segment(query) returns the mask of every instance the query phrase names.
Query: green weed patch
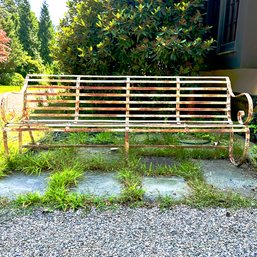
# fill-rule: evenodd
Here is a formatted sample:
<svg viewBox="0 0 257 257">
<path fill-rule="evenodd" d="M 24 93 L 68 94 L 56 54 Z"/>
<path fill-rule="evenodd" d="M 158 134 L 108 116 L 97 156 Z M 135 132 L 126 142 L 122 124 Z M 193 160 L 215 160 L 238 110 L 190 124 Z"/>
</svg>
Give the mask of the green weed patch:
<svg viewBox="0 0 257 257">
<path fill-rule="evenodd" d="M 83 208 L 90 208 L 94 206 L 101 208 L 113 208 L 119 204 L 123 204 L 133 206 L 151 206 L 156 205 L 162 208 L 169 208 L 178 204 L 185 204 L 196 208 L 211 207 L 241 208 L 257 206 L 257 201 L 231 192 L 226 192 L 215 189 L 206 183 L 201 170 L 192 158 L 223 158 L 227 155 L 222 151 L 217 149 L 208 151 L 199 149 L 131 149 L 129 159 L 126 161 L 123 150 L 118 151 L 111 155 L 112 157 L 105 151 L 96 152 L 81 148 L 77 149 L 69 148 L 53 150 L 35 151 L 28 151 L 22 154 L 17 154 L 17 145 L 11 141 L 11 154 L 9 158 L 5 158 L 3 154 L 0 158 L 1 167 L 0 172 L 0 177 L 15 172 L 22 172 L 26 174 L 37 174 L 49 172 L 48 185 L 46 192 L 42 195 L 35 193 L 30 193 L 18 196 L 15 201 L 10 201 L 5 199 L 1 199 L 0 206 L 14 205 L 24 208 L 41 206 L 48 210 L 60 209 L 65 210 Z M 143 176 L 157 176 L 168 177 L 173 176 L 182 177 L 188 184 L 191 189 L 191 195 L 182 200 L 176 200 L 168 196 L 160 197 L 153 204 L 144 199 L 144 190 L 142 186 L 142 180 Z M 72 189 L 76 187 L 86 171 L 109 172 L 116 172 L 118 179 L 122 185 L 122 191 L 120 196 L 103 198 L 98 196 L 74 193 Z M 91 135 L 84 133 L 73 133 L 66 136 L 65 140 L 73 144 L 89 142 L 98 144 L 119 143 L 123 138 L 119 135 L 107 133 L 95 133 Z M 180 138 L 186 139 L 184 135 L 172 135 L 151 134 L 147 135 L 134 135 L 135 144 L 140 140 L 148 144 L 158 144 L 167 143 L 174 144 L 179 143 Z M 171 165 L 155 165 L 142 162 L 143 156 L 167 156 L 176 161 Z M 48 135 L 47 140 L 55 142 L 54 135 Z M 213 134 L 208 140 L 213 141 L 218 140 Z M 235 151 L 241 151 L 240 145 L 237 145 Z M 227 138 L 223 138 L 223 143 L 227 144 Z"/>
</svg>

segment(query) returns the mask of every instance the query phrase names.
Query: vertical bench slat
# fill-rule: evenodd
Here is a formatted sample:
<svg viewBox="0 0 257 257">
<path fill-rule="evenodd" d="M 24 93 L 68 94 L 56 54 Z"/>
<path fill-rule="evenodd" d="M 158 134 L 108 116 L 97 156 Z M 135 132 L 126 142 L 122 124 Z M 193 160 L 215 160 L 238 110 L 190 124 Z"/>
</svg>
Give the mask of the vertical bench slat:
<svg viewBox="0 0 257 257">
<path fill-rule="evenodd" d="M 23 105 L 22 116 L 24 120 L 28 119 L 27 104 L 27 91 L 28 85 L 29 75 L 27 75 L 25 79 L 23 90 Z"/>
<path fill-rule="evenodd" d="M 231 87 L 230 81 L 227 77 L 226 79 L 227 87 L 227 111 L 228 109 L 227 114 L 227 119 L 232 123 L 233 123 L 232 120 L 231 113 L 230 109 L 231 111 L 231 96 L 229 91 L 229 87 Z"/>
<path fill-rule="evenodd" d="M 75 122 L 77 122 L 79 118 L 79 114 L 80 100 L 80 76 L 77 77 L 76 86 L 76 95 L 75 110 L 75 119 L 74 117 Z"/>
<path fill-rule="evenodd" d="M 131 78 L 127 77 L 126 84 L 126 105 L 125 122 L 125 149 L 126 155 L 128 155 L 129 147 L 129 127 L 130 111 L 130 79 Z"/>
<path fill-rule="evenodd" d="M 176 78 L 176 87 L 177 85 L 176 90 L 176 120 L 179 125 L 180 121 L 180 79 L 178 78 Z"/>
</svg>

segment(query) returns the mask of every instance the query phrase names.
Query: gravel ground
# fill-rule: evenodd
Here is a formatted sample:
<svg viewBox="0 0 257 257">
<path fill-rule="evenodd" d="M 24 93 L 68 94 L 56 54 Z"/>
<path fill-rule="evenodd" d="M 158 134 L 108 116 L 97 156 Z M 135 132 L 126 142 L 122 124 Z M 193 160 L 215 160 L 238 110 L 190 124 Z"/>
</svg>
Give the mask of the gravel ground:
<svg viewBox="0 0 257 257">
<path fill-rule="evenodd" d="M 74 212 L 62 212 L 58 211 L 47 213 L 37 210 L 29 214 L 19 214 L 11 210 L 0 210 L 0 256 L 24 257 L 35 256 L 54 256 L 58 257 L 67 256 L 148 256 L 226 256 L 257 256 L 257 209 L 237 210 L 213 209 L 196 210 L 181 206 L 171 210 L 161 211 L 156 208 L 149 209 L 141 208 L 132 209 L 128 208 L 122 208 L 100 212 L 95 210 L 88 212 L 81 210 Z"/>
</svg>

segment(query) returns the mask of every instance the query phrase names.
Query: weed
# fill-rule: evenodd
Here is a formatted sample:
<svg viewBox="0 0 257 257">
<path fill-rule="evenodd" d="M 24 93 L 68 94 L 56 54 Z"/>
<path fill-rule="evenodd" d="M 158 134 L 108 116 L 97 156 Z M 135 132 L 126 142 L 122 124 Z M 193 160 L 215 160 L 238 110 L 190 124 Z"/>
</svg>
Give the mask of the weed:
<svg viewBox="0 0 257 257">
<path fill-rule="evenodd" d="M 51 162 L 51 153 L 49 152 L 41 152 L 37 154 L 36 155 L 31 152 L 29 152 L 25 154 L 17 154 L 10 156 L 10 157 L 7 162 L 7 171 L 19 171 L 23 172 L 27 174 L 39 174 L 43 171 L 48 171 L 52 169 L 53 168 Z"/>
<path fill-rule="evenodd" d="M 83 163 L 79 161 L 79 157 L 70 158 L 73 154 L 72 149 L 61 149 L 53 151 L 41 151 L 37 153 L 32 152 L 28 152 L 24 154 L 18 154 L 12 155 L 7 159 L 6 164 L 6 171 L 18 171 L 23 172 L 27 174 L 39 174 L 46 171 L 56 171 L 61 170 L 65 168 L 69 169 L 75 167 L 82 169 Z"/>
<path fill-rule="evenodd" d="M 65 211 L 69 209 L 73 209 L 74 210 L 80 208 L 84 206 L 84 196 L 79 194 L 73 193 L 68 193 L 68 190 L 64 187 L 60 187 L 62 188 L 56 188 L 55 190 L 51 190 L 47 191 L 42 200 L 46 205 L 50 206 L 55 209 L 60 209 Z"/>
<path fill-rule="evenodd" d="M 184 161 L 178 165 L 174 165 L 174 167 L 172 167 L 172 171 L 173 175 L 182 177 L 187 181 L 192 181 L 190 182 L 198 181 L 202 181 L 204 180 L 202 172 L 200 169 L 194 162 L 190 161 Z"/>
<path fill-rule="evenodd" d="M 0 179 L 5 176 L 6 176 L 5 172 L 7 167 L 6 161 L 5 160 L 0 158 Z"/>
<path fill-rule="evenodd" d="M 120 198 L 123 203 L 131 203 L 141 201 L 143 200 L 144 190 L 138 184 L 134 184 L 127 187 L 126 187 L 122 190 L 122 194 Z"/>
<path fill-rule="evenodd" d="M 4 197 L 0 197 L 0 211 L 3 207 L 4 208 L 8 206 L 10 202 L 8 198 Z"/>
<path fill-rule="evenodd" d="M 119 155 L 112 157 L 109 153 L 105 154 L 85 152 L 84 154 L 80 156 L 81 162 L 81 163 L 83 166 L 84 170 L 99 170 L 110 171 L 115 170 L 121 168 L 125 166 L 125 160 L 124 156 L 119 156 Z"/>
<path fill-rule="evenodd" d="M 125 168 L 119 171 L 117 176 L 118 178 L 121 182 L 122 183 L 126 186 L 132 184 L 139 184 L 140 182 L 139 176 L 132 170 Z"/>
<path fill-rule="evenodd" d="M 49 190 L 53 190 L 59 188 L 69 188 L 73 186 L 77 185 L 78 181 L 83 175 L 83 171 L 80 170 L 75 167 L 72 169 L 64 169 L 63 171 L 52 174 L 50 178 L 49 179 L 49 184 L 48 182 L 49 188 Z"/>
<path fill-rule="evenodd" d="M 34 193 L 29 193 L 21 195 L 18 196 L 15 201 L 16 204 L 23 207 L 24 208 L 30 207 L 31 206 L 35 206 L 41 204 L 42 198 L 38 192 Z"/>
<path fill-rule="evenodd" d="M 155 167 L 154 168 L 151 162 L 148 168 L 146 165 L 147 164 L 140 164 L 138 169 L 140 172 L 141 173 L 146 176 L 168 176 L 173 175 L 172 167 L 167 165 L 158 165 Z"/>
<path fill-rule="evenodd" d="M 159 207 L 161 210 L 169 208 L 175 204 L 176 203 L 177 205 L 177 201 L 175 201 L 172 197 L 168 196 L 160 196 L 157 200 L 157 205 L 158 203 Z"/>
<path fill-rule="evenodd" d="M 64 204 L 65 208 L 72 209 L 72 210 L 76 210 L 83 207 L 84 205 L 85 197 L 82 195 L 74 193 L 70 193 L 66 195 L 65 202 L 67 204 Z M 66 210 L 63 208 L 62 208 L 62 209 Z"/>
<path fill-rule="evenodd" d="M 251 150 L 250 148 L 250 152 L 251 160 L 252 161 L 254 166 L 257 167 L 257 147 L 255 144 Z"/>
<path fill-rule="evenodd" d="M 257 206 L 257 201 L 256 199 L 246 198 L 236 193 L 229 191 L 220 191 L 215 189 L 211 186 L 207 184 L 200 181 L 196 182 L 196 180 L 193 185 L 191 182 L 190 186 L 193 188 L 194 192 L 186 201 L 185 199 L 185 203 L 193 207 L 201 208 L 204 207 L 213 207 L 234 208 L 244 208 Z"/>
<path fill-rule="evenodd" d="M 109 144 L 114 142 L 114 137 L 113 133 L 109 132 L 101 132 L 103 133 L 98 133 L 92 138 L 91 142 L 97 144 Z"/>
<path fill-rule="evenodd" d="M 171 166 L 167 165 L 157 165 L 154 169 L 152 163 L 151 163 L 147 169 L 146 164 L 141 164 L 143 163 L 138 162 L 137 171 L 141 174 L 147 176 L 180 176 L 184 178 L 188 181 L 197 179 L 202 181 L 203 179 L 202 173 L 200 169 L 195 163 L 196 162 L 185 160 L 181 160 L 175 164 Z"/>
<path fill-rule="evenodd" d="M 89 140 L 89 136 L 88 133 L 69 133 L 69 135 L 67 139 L 68 143 L 73 144 L 84 144 Z"/>
<path fill-rule="evenodd" d="M 142 201 L 144 193 L 144 191 L 142 188 L 142 178 L 130 167 L 122 169 L 121 169 L 118 174 L 118 179 L 123 183 L 124 187 L 122 191 L 121 200 L 123 202 L 133 202 Z"/>
</svg>

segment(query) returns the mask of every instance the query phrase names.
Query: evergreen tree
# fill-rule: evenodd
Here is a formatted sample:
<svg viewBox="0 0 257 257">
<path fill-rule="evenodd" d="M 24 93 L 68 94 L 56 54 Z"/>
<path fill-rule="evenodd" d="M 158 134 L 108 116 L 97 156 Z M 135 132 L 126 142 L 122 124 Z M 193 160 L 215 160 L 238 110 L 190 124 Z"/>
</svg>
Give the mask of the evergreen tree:
<svg viewBox="0 0 257 257">
<path fill-rule="evenodd" d="M 11 79 L 17 77 L 17 73 L 22 74 L 22 76 L 26 76 L 27 73 L 41 73 L 43 70 L 43 68 L 39 54 L 39 49 L 35 50 L 34 54 L 28 55 L 28 51 L 25 51 L 23 45 L 20 40 L 20 32 L 21 28 L 20 23 L 20 11 L 19 7 L 25 0 L 0 0 L 0 29 L 4 30 L 10 39 L 9 47 L 12 48 L 7 61 L 0 63 L 0 84 L 13 84 Z M 37 23 L 37 21 L 34 14 L 34 19 Z"/>
<path fill-rule="evenodd" d="M 42 59 L 44 63 L 45 64 L 49 64 L 52 62 L 52 58 L 50 56 L 50 44 L 52 40 L 54 35 L 54 31 L 48 8 L 46 1 L 44 1 L 42 6 L 41 11 L 39 25 L 39 31 L 38 36 L 41 44 L 40 53 Z"/>
<path fill-rule="evenodd" d="M 0 28 L 1 28 L 6 32 L 8 36 L 11 40 L 9 45 L 12 50 L 11 51 L 7 62 L 1 64 L 0 67 L 0 73 L 11 73 L 15 71 L 16 71 L 17 67 L 21 66 L 24 62 L 26 58 L 27 55 L 22 46 L 19 40 L 18 34 L 19 20 L 18 8 L 14 0 L 0 0 Z"/>
<path fill-rule="evenodd" d="M 16 3 L 13 1 L 15 0 L 0 0 L 0 28 L 4 29 L 10 37 L 10 32 L 12 35 L 16 34 L 17 36 L 17 31 L 19 20 L 18 9 Z"/>
<path fill-rule="evenodd" d="M 18 2 L 19 12 L 19 38 L 21 43 L 22 43 L 24 50 L 28 52 L 29 56 L 30 56 L 35 59 L 37 59 L 41 56 L 39 55 L 40 43 L 38 37 L 38 21 L 35 15 L 31 10 L 28 0 L 22 0 Z"/>
</svg>

